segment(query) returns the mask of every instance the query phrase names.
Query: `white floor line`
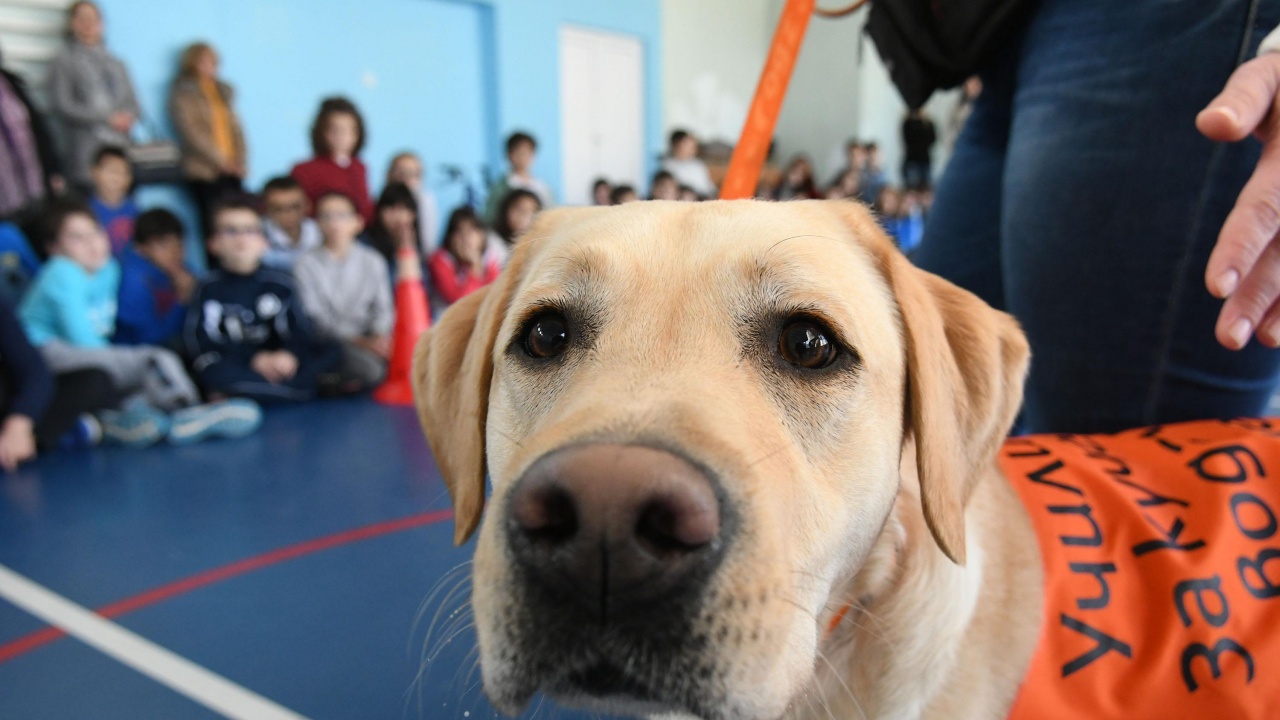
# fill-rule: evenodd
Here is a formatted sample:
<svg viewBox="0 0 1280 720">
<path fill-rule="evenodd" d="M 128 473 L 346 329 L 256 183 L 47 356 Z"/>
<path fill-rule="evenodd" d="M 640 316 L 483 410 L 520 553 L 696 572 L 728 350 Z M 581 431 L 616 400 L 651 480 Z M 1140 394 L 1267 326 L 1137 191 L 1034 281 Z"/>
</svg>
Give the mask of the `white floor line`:
<svg viewBox="0 0 1280 720">
<path fill-rule="evenodd" d="M 198 703 L 234 720 L 306 720 L 302 716 L 216 674 L 120 626 L 0 565 L 0 596 L 59 629 Z"/>
</svg>

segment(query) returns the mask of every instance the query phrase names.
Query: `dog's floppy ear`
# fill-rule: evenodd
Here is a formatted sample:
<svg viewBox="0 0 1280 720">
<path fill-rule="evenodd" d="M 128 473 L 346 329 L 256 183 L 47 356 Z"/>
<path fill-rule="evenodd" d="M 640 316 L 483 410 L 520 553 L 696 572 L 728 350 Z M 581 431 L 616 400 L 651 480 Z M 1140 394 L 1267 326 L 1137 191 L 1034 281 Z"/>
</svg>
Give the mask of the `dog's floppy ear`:
<svg viewBox="0 0 1280 720">
<path fill-rule="evenodd" d="M 495 282 L 471 293 L 454 303 L 418 341 L 413 364 L 414 396 L 419 419 L 454 505 L 455 543 L 461 545 L 472 535 L 480 522 L 486 491 L 485 431 L 493 369 L 494 345 L 516 282 L 524 248 L 517 247 L 508 266 Z"/>
<path fill-rule="evenodd" d="M 906 359 L 906 426 L 914 436 L 924 515 L 933 537 L 945 555 L 963 566 L 966 554 L 964 512 L 971 493 L 984 472 L 989 472 L 1019 410 L 1030 351 L 1024 334 L 1013 317 L 992 308 L 976 296 L 939 277 L 913 266 L 887 239 L 864 210 L 846 207 L 843 212 L 849 225 L 880 260 L 901 313 Z"/>
<path fill-rule="evenodd" d="M 890 254 L 890 281 L 902 314 L 907 366 L 907 423 L 915 438 L 924 515 L 937 544 L 957 565 L 965 563 L 964 509 L 978 480 L 994 466 L 995 458 L 1019 410 L 1030 351 L 1024 335 L 1013 317 L 995 310 L 974 295 L 937 276 L 918 269 L 898 252 Z"/>
</svg>

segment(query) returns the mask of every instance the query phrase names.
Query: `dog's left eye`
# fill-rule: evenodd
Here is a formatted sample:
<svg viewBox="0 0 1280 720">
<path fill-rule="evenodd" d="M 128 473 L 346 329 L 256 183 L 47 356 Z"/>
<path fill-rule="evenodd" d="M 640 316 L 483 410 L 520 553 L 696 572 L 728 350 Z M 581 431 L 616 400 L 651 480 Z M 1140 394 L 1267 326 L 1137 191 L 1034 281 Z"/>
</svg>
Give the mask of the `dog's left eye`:
<svg viewBox="0 0 1280 720">
<path fill-rule="evenodd" d="M 783 329 L 779 339 L 779 352 L 787 362 L 805 369 L 815 370 L 830 366 L 838 357 L 838 350 L 830 335 L 830 331 L 815 322 L 801 319 L 790 323 Z"/>
<path fill-rule="evenodd" d="M 567 348 L 569 341 L 568 324 L 564 317 L 554 312 L 545 312 L 531 319 L 525 327 L 523 346 L 526 353 L 532 357 L 542 359 L 558 356 Z"/>
</svg>

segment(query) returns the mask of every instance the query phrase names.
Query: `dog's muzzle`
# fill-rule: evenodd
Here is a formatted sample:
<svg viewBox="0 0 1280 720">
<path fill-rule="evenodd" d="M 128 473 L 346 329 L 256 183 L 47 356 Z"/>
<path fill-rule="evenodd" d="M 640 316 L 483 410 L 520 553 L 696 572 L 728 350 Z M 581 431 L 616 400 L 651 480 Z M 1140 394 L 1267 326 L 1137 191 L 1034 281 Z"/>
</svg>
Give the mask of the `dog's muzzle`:
<svg viewBox="0 0 1280 720">
<path fill-rule="evenodd" d="M 558 669 L 540 681 L 544 689 L 557 694 L 664 704 L 676 702 L 664 677 L 676 667 L 700 664 L 707 639 L 691 631 L 701 611 L 703 596 L 729 542 L 725 503 L 713 474 L 677 454 L 647 446 L 599 443 L 572 446 L 545 455 L 530 466 L 514 487 L 506 506 L 505 533 L 514 566 L 514 596 L 519 604 L 519 624 L 525 647 Z"/>
</svg>

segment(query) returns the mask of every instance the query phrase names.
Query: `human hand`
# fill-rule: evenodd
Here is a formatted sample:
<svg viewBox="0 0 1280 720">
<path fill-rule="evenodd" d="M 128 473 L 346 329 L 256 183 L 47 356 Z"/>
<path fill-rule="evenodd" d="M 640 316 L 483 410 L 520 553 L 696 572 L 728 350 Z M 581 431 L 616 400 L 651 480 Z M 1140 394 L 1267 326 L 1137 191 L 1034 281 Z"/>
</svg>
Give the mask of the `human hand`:
<svg viewBox="0 0 1280 720">
<path fill-rule="evenodd" d="M 298 368 L 298 359 L 292 353 L 282 350 L 275 353 L 274 366 L 282 382 L 291 379 L 295 376 Z"/>
<path fill-rule="evenodd" d="M 176 296 L 179 302 L 184 305 L 189 303 L 197 284 L 195 277 L 183 267 L 180 265 L 175 268 L 163 268 L 170 278 L 174 286 Z"/>
<path fill-rule="evenodd" d="M 390 357 L 390 338 L 385 335 L 356 338 L 354 342 L 357 346 L 361 347 L 385 359 Z"/>
<path fill-rule="evenodd" d="M 274 384 L 278 384 L 284 379 L 280 376 L 276 366 L 275 353 L 266 351 L 260 351 L 253 356 L 250 363 L 251 369 L 260 375 L 270 383 Z"/>
<path fill-rule="evenodd" d="M 1241 349 L 1255 332 L 1260 342 L 1271 347 L 1280 346 L 1280 275 L 1280 166 L 1280 99 L 1280 53 L 1268 53 L 1237 68 L 1224 89 L 1196 118 L 1197 128 L 1212 141 L 1237 142 L 1253 134 L 1264 143 L 1261 158 L 1224 224 L 1205 271 L 1206 286 L 1214 296 L 1226 299 L 1214 330 L 1219 342 L 1229 349 Z"/>
<path fill-rule="evenodd" d="M 36 445 L 33 430 L 34 423 L 31 418 L 23 415 L 11 415 L 5 421 L 3 427 L 0 431 L 0 467 L 9 472 L 15 471 L 20 463 L 36 457 Z"/>
<path fill-rule="evenodd" d="M 117 111 L 111 115 L 108 122 L 118 133 L 127 134 L 130 130 L 134 122 L 134 116 L 130 113 L 126 111 Z"/>
<path fill-rule="evenodd" d="M 392 232 L 397 249 L 412 248 L 416 248 L 417 238 L 415 227 L 410 223 L 403 223 L 394 227 Z"/>
</svg>

